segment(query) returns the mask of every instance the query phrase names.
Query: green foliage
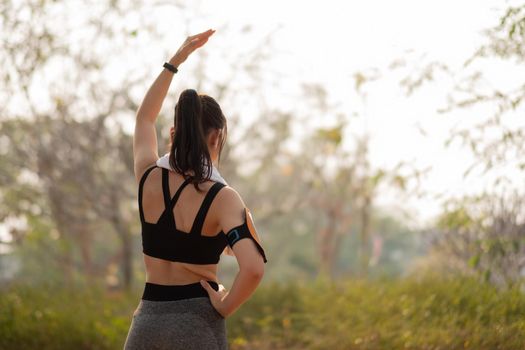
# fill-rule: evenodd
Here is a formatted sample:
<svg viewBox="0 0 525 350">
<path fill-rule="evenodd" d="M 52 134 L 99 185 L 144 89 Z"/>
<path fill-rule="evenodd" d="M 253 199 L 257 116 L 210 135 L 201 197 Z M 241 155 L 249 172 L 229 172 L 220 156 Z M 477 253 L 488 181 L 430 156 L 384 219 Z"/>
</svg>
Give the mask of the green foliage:
<svg viewBox="0 0 525 350">
<path fill-rule="evenodd" d="M 467 210 L 463 207 L 455 208 L 455 209 L 443 214 L 438 220 L 437 227 L 443 229 L 445 228 L 450 229 L 457 229 L 461 228 L 465 229 L 473 225 L 473 220 Z"/>
<path fill-rule="evenodd" d="M 522 260 L 525 237 L 523 214 L 525 210 L 525 202 L 522 195 L 518 193 L 513 193 L 509 195 L 488 193 L 477 196 L 464 198 L 449 203 L 450 205 L 440 217 L 437 222 L 434 240 L 430 247 L 431 251 L 440 252 L 444 257 L 436 264 L 451 267 L 454 272 L 473 273 L 485 280 L 499 285 L 504 284 L 512 284 L 522 279 L 523 264 Z"/>
<path fill-rule="evenodd" d="M 121 347 L 122 337 L 127 333 L 128 321 L 133 311 L 132 304 L 137 296 L 121 294 L 110 295 L 99 288 L 81 288 L 80 286 L 67 290 L 55 285 L 34 287 L 22 286 L 4 291 L 0 295 L 0 349 L 113 349 Z"/>
<path fill-rule="evenodd" d="M 251 299 L 227 320 L 227 330 L 231 349 L 441 349 L 521 349 L 525 344 L 525 296 L 518 286 L 503 290 L 466 278 L 445 279 L 430 275 L 420 279 L 388 280 L 348 280 L 335 283 L 322 278 L 310 283 L 263 283 Z M 120 349 L 124 343 L 133 312 L 138 303 L 140 291 L 125 294 L 105 292 L 98 288 L 74 288 L 66 291 L 58 286 L 34 288 L 19 286 L 13 286 L 0 294 L 0 349 Z"/>
<path fill-rule="evenodd" d="M 343 126 L 335 126 L 337 127 L 329 128 L 321 128 L 317 130 L 317 135 L 319 139 L 324 141 L 331 142 L 336 146 L 339 146 L 342 141 L 343 138 L 342 131 Z"/>
</svg>

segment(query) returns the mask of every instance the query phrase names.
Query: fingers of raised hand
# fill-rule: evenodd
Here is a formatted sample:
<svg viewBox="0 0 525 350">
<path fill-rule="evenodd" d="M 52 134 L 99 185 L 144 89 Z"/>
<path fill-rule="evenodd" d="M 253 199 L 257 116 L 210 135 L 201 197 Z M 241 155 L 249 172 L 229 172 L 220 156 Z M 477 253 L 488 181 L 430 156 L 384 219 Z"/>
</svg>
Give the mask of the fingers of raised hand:
<svg viewBox="0 0 525 350">
<path fill-rule="evenodd" d="M 196 39 L 190 43 L 192 49 L 196 49 L 202 46 L 207 42 L 207 38 L 205 39 Z"/>
<path fill-rule="evenodd" d="M 190 36 L 186 39 L 189 40 L 191 40 L 190 41 L 196 38 L 204 37 L 208 37 L 212 35 L 215 31 L 215 30 L 210 29 L 206 31 L 192 36 Z"/>
<path fill-rule="evenodd" d="M 207 41 L 207 39 L 203 40 L 199 39 L 194 39 L 194 40 L 186 42 L 181 49 L 181 50 L 187 54 L 189 54 L 196 50 L 198 48 L 204 45 Z"/>
<path fill-rule="evenodd" d="M 188 36 L 181 47 L 178 52 L 181 55 L 185 58 L 198 48 L 202 46 L 206 43 L 209 38 L 215 31 L 211 29 L 207 31 L 193 36 Z"/>
</svg>

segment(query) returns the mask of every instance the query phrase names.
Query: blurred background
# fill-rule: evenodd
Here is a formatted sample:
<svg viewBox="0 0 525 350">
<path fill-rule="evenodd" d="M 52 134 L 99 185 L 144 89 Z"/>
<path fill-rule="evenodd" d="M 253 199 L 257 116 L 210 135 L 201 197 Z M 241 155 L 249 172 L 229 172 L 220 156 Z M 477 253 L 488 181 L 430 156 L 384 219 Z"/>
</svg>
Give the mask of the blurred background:
<svg viewBox="0 0 525 350">
<path fill-rule="evenodd" d="M 132 141 L 135 113 L 150 84 L 187 36 L 212 28 L 218 31 L 178 69 L 158 120 L 159 154 L 166 154 L 176 98 L 187 87 L 210 95 L 218 100 L 228 121 L 228 141 L 218 170 L 249 206 L 269 260 L 260 290 L 228 323 L 231 349 L 438 349 L 518 349 L 525 345 L 525 206 L 524 195 L 525 1 L 516 1 L 310 1 L 145 1 L 3 0 L 0 9 L 0 349 L 24 348 L 89 349 L 121 348 L 144 283 L 136 186 L 133 174 Z M 223 256 L 218 277 L 228 288 L 237 272 L 236 259 Z"/>
</svg>

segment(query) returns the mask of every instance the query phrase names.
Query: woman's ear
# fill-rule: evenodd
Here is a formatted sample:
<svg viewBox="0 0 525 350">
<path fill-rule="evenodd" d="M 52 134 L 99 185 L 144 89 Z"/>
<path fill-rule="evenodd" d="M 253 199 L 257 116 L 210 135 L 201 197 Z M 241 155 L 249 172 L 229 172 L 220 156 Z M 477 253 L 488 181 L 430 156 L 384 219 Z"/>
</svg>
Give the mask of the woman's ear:
<svg viewBox="0 0 525 350">
<path fill-rule="evenodd" d="M 171 143 L 173 143 L 175 131 L 175 129 L 173 125 L 170 129 L 170 135 Z"/>
<path fill-rule="evenodd" d="M 220 144 L 221 132 L 221 130 L 219 129 L 215 129 L 210 132 L 210 133 L 208 141 L 210 146 L 211 146 L 214 148 L 218 148 Z"/>
</svg>

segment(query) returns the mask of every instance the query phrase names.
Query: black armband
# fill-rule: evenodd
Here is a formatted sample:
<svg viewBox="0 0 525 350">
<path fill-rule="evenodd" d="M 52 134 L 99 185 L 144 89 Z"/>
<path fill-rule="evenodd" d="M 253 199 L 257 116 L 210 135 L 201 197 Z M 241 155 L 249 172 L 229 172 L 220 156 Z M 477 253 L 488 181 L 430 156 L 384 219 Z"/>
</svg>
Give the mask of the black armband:
<svg viewBox="0 0 525 350">
<path fill-rule="evenodd" d="M 252 219 L 251 214 L 247 208 L 245 210 L 245 221 L 243 224 L 233 228 L 226 233 L 227 240 L 230 247 L 232 247 L 240 240 L 244 238 L 248 238 L 252 240 L 255 244 L 257 249 L 264 259 L 264 263 L 268 262 L 267 261 L 266 256 L 264 250 L 261 245 Z"/>
</svg>

